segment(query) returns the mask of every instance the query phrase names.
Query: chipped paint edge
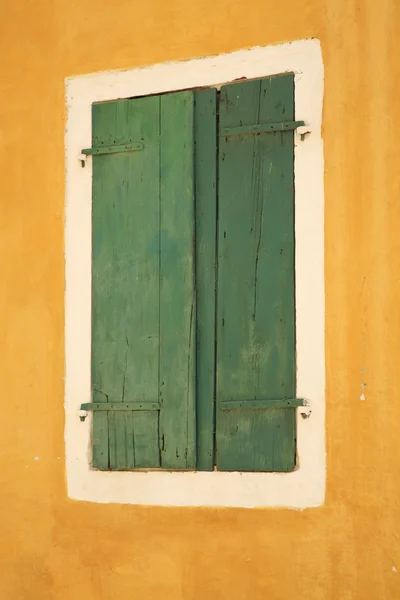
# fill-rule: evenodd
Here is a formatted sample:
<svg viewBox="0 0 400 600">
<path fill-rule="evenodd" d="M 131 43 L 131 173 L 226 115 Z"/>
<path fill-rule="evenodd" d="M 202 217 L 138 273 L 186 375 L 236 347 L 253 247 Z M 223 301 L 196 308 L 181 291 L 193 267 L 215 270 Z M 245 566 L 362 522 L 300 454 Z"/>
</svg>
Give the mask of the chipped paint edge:
<svg viewBox="0 0 400 600">
<path fill-rule="evenodd" d="M 94 502 L 174 506 L 279 507 L 298 509 L 323 505 L 325 495 L 326 467 L 325 436 L 324 242 L 323 142 L 321 132 L 324 78 L 321 48 L 318 40 L 310 39 L 234 52 L 213 57 L 166 63 L 124 71 L 102 72 L 66 79 L 67 125 L 65 135 L 66 168 L 65 245 L 66 277 L 65 306 L 65 436 L 67 488 L 69 498 Z M 253 78 L 276 75 L 286 72 L 295 72 L 295 118 L 304 120 L 310 133 L 302 140 L 296 135 L 295 156 L 296 223 L 296 333 L 297 355 L 297 396 L 307 398 L 310 418 L 297 418 L 298 468 L 292 473 L 160 472 L 103 472 L 90 469 L 90 443 L 91 417 L 82 423 L 79 418 L 80 403 L 90 402 L 91 288 L 91 159 L 82 169 L 79 157 L 82 148 L 91 146 L 91 106 L 94 102 L 159 93 L 186 88 L 219 85 L 242 77 Z"/>
</svg>

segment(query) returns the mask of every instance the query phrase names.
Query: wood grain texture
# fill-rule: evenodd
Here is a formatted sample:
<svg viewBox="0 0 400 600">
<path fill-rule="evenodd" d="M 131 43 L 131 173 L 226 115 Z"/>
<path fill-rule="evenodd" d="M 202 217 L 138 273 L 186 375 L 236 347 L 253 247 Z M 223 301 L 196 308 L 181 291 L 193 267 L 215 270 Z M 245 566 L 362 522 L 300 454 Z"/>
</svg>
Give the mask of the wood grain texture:
<svg viewBox="0 0 400 600">
<path fill-rule="evenodd" d="M 295 396 L 295 329 L 294 284 L 294 163 L 293 132 L 220 137 L 219 162 L 219 191 L 217 346 L 217 403 L 229 400 L 241 401 L 291 397 Z M 295 409 L 272 409 L 217 411 L 217 467 L 222 470 L 265 471 L 288 471 L 295 467 Z M 294 119 L 294 92 L 293 75 L 224 86 L 221 90 L 220 129 Z"/>
<path fill-rule="evenodd" d="M 196 350 L 197 378 L 196 385 L 197 429 L 197 470 L 214 470 L 215 394 L 215 310 L 216 244 L 216 206 L 217 168 L 216 89 L 208 89 L 195 92 L 195 167 L 196 229 L 196 287 L 197 307 Z"/>
</svg>

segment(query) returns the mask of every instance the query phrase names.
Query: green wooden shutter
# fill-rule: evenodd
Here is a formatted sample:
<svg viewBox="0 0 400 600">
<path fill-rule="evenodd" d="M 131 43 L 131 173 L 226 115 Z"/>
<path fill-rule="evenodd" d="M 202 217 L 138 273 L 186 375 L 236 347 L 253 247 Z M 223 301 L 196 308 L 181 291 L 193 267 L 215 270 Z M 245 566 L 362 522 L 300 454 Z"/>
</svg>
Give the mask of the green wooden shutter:
<svg viewBox="0 0 400 600">
<path fill-rule="evenodd" d="M 292 74 L 278 77 L 229 85 L 221 88 L 219 128 L 224 134 L 219 137 L 219 189 L 217 324 L 217 360 L 216 463 L 219 470 L 264 471 L 289 471 L 295 467 L 295 408 L 284 408 L 295 395 L 294 190 L 294 146 L 293 131 L 253 134 L 252 126 L 294 120 L 294 82 Z"/>
<path fill-rule="evenodd" d="M 144 467 L 191 468 L 195 467 L 195 354 L 194 231 L 193 125 L 194 103 L 192 91 L 93 105 L 93 146 L 110 152 L 93 156 L 92 317 L 92 387 L 94 408 L 93 419 L 93 467 L 101 469 L 127 469 Z M 114 153 L 115 146 L 138 144 L 136 151 Z"/>
<path fill-rule="evenodd" d="M 295 397 L 294 238 L 294 179 L 293 150 L 294 88 L 293 75 L 223 86 L 219 106 L 219 157 L 217 162 L 217 102 L 215 89 L 172 94 L 100 104 L 93 107 L 93 193 L 92 376 L 93 398 L 93 467 L 101 469 L 155 468 L 213 470 L 288 471 L 295 467 Z M 260 135 L 264 124 L 287 122 L 288 131 Z M 215 269 L 219 273 L 215 290 Z"/>
</svg>

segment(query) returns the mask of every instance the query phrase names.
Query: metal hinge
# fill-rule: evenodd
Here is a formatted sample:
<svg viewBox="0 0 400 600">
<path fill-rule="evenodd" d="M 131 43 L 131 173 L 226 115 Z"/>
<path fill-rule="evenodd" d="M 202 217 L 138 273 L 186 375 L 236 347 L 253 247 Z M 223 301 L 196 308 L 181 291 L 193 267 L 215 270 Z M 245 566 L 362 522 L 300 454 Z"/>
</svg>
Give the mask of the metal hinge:
<svg viewBox="0 0 400 600">
<path fill-rule="evenodd" d="M 85 420 L 87 416 L 87 411 L 156 411 L 160 410 L 160 404 L 157 402 L 103 402 L 99 403 L 85 403 L 81 404 L 79 416 L 81 421 Z"/>
<path fill-rule="evenodd" d="M 304 419 L 311 417 L 311 408 L 307 400 L 303 398 L 285 398 L 283 399 L 253 400 L 238 401 L 230 400 L 221 401 L 219 405 L 221 411 L 226 411 L 237 410 L 278 409 L 299 408 L 300 415 Z"/>
<path fill-rule="evenodd" d="M 104 145 L 104 146 L 82 149 L 79 159 L 84 168 L 87 157 L 91 155 L 94 156 L 99 155 L 119 153 L 140 151 L 144 149 L 144 143 L 139 143 L 134 142 L 130 143 L 117 145 Z"/>
<path fill-rule="evenodd" d="M 304 399 L 300 398 L 286 398 L 282 399 L 253 400 L 238 401 L 232 400 L 221 401 L 220 410 L 227 411 L 241 409 L 272 409 L 291 408 L 295 408 L 306 405 Z"/>
<path fill-rule="evenodd" d="M 306 126 L 304 121 L 288 121 L 286 122 L 278 122 L 263 124 L 227 128 L 223 128 L 220 133 L 220 137 L 227 137 L 235 135 L 254 135 L 278 132 L 293 131 L 300 127 Z"/>
</svg>

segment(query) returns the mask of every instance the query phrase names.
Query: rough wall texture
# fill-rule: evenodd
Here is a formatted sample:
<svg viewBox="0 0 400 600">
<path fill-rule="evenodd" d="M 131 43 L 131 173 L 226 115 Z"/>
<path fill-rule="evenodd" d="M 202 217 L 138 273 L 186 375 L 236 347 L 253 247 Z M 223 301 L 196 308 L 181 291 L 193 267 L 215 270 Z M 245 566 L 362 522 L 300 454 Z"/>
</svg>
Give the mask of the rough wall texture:
<svg viewBox="0 0 400 600">
<path fill-rule="evenodd" d="M 400 3 L 396 0 L 256 0 L 130 1 L 18 0 L 0 5 L 0 31 L 3 51 L 0 57 L 1 285 L 0 304 L 2 407 L 0 425 L 0 598 L 20 600 L 134 598 L 184 600 L 198 599 L 361 600 L 400 597 L 400 419 L 399 380 L 400 322 L 398 310 L 400 299 L 400 172 L 394 138 L 399 135 L 400 45 L 397 28 L 400 18 Z M 320 37 L 325 67 L 324 119 L 326 214 L 326 308 L 328 480 L 326 506 L 297 513 L 285 510 L 178 509 L 86 504 L 67 500 L 64 473 L 63 413 L 64 175 L 64 78 L 75 74 L 189 58 L 307 37 Z M 361 383 L 366 381 L 365 400 L 360 402 Z"/>
</svg>

